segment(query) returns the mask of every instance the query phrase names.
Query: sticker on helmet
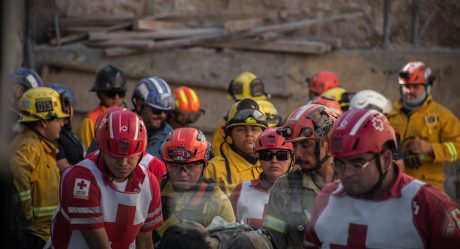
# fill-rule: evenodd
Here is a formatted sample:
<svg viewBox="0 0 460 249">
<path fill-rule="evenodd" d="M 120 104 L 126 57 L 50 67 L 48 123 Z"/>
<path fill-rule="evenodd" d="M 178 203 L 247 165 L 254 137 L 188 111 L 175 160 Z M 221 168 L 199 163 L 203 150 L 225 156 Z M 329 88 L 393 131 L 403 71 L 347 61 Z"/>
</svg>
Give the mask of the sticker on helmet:
<svg viewBox="0 0 460 249">
<path fill-rule="evenodd" d="M 50 98 L 42 98 L 40 99 L 36 99 L 35 107 L 37 112 L 46 112 L 53 111 L 53 106 L 52 99 Z"/>
<path fill-rule="evenodd" d="M 381 132 L 384 131 L 384 124 L 382 120 L 377 116 L 376 116 L 372 118 L 371 122 L 373 127 L 377 130 Z"/>
<path fill-rule="evenodd" d="M 348 121 L 346 120 L 342 120 L 344 121 L 340 122 L 337 129 L 339 130 L 346 129 L 348 125 Z"/>
</svg>

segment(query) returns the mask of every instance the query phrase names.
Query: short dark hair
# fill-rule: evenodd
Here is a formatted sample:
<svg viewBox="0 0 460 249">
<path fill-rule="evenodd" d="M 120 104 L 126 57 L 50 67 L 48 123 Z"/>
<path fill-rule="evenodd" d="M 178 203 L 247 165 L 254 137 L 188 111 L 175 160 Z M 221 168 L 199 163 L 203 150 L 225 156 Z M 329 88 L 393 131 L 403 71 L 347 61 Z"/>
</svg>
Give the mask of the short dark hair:
<svg viewBox="0 0 460 249">
<path fill-rule="evenodd" d="M 167 229 L 163 237 L 160 242 L 158 249 L 203 249 L 210 248 L 207 239 L 209 235 L 203 226 L 195 222 L 191 222 L 185 221 L 185 222 L 173 225 Z"/>
</svg>

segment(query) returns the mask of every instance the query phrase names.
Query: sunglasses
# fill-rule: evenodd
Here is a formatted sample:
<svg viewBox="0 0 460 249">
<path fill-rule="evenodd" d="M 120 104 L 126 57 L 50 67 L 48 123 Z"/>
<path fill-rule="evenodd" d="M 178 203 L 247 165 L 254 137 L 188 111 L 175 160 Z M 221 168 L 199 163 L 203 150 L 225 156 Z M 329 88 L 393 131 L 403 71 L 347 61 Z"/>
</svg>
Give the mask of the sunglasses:
<svg viewBox="0 0 460 249">
<path fill-rule="evenodd" d="M 271 161 L 274 155 L 277 159 L 279 161 L 285 161 L 289 159 L 289 152 L 287 151 L 283 151 L 283 150 L 281 151 L 274 152 L 270 151 L 259 151 L 259 159 L 263 161 Z"/>
<path fill-rule="evenodd" d="M 116 96 L 117 94 L 120 98 L 124 98 L 126 93 L 127 92 L 121 91 L 112 91 L 108 92 L 105 92 L 105 95 L 109 98 L 114 99 Z"/>
<path fill-rule="evenodd" d="M 168 111 L 164 110 L 157 109 L 151 108 L 153 114 L 155 115 L 159 115 L 163 113 L 168 113 Z"/>
</svg>

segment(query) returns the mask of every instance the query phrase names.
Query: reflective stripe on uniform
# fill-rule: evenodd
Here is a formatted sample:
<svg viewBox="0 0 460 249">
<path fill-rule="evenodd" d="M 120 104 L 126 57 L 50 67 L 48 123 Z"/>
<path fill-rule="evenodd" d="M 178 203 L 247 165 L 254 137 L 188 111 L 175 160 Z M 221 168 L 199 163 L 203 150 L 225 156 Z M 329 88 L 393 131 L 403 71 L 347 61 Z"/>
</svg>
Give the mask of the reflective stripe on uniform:
<svg viewBox="0 0 460 249">
<path fill-rule="evenodd" d="M 174 215 L 171 215 L 170 217 L 166 219 L 166 220 L 163 224 L 163 225 L 159 227 L 156 231 L 160 236 L 161 237 L 163 237 L 163 235 L 168 228 L 173 225 L 176 224 L 180 223 L 179 219 Z"/>
<path fill-rule="evenodd" d="M 158 214 L 161 210 L 161 207 L 158 208 L 150 213 L 148 213 L 146 219 L 152 218 L 153 217 Z"/>
<path fill-rule="evenodd" d="M 33 199 L 31 197 L 31 191 L 29 190 L 21 192 L 19 194 L 20 201 L 23 202 Z"/>
<path fill-rule="evenodd" d="M 287 233 L 287 223 L 284 221 L 269 215 L 267 215 L 264 220 L 264 227 L 266 227 L 281 233 Z"/>
<path fill-rule="evenodd" d="M 57 208 L 57 205 L 53 205 L 55 206 L 41 207 L 34 207 L 33 210 L 33 214 L 35 217 L 39 217 L 52 216 Z"/>
<path fill-rule="evenodd" d="M 74 224 L 72 225 L 79 224 L 95 224 L 103 221 L 103 217 L 101 215 L 100 217 L 86 218 L 71 218 L 70 220 L 70 224 Z"/>
<path fill-rule="evenodd" d="M 101 213 L 101 211 L 100 207 L 69 207 L 68 209 L 68 213 L 78 213 L 82 214 L 93 213 Z"/>
<path fill-rule="evenodd" d="M 141 227 L 146 228 L 153 226 L 158 223 L 162 221 L 163 217 L 161 216 L 160 216 L 155 219 L 149 222 L 143 223 L 145 224 Z"/>
<path fill-rule="evenodd" d="M 446 146 L 451 156 L 450 162 L 451 161 L 456 161 L 457 159 L 457 151 L 453 142 L 444 142 L 443 145 Z"/>
</svg>

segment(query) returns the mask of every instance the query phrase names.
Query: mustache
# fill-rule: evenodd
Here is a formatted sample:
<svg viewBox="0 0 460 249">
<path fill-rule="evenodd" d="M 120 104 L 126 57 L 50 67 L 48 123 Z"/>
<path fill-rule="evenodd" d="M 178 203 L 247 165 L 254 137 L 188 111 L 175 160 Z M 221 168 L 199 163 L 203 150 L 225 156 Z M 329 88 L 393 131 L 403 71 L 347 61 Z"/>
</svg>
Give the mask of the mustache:
<svg viewBox="0 0 460 249">
<path fill-rule="evenodd" d="M 306 163 L 308 162 L 299 158 L 298 157 L 295 161 L 296 164 L 301 164 Z"/>
</svg>

